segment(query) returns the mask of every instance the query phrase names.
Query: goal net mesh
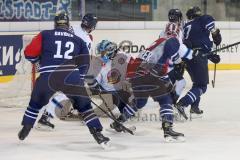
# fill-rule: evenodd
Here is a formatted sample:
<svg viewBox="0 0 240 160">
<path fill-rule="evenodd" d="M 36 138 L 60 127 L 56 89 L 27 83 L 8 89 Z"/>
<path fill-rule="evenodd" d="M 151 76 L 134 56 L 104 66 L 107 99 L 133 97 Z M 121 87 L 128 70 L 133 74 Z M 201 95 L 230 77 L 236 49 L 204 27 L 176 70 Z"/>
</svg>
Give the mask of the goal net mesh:
<svg viewBox="0 0 240 160">
<path fill-rule="evenodd" d="M 9 82 L 4 83 L 0 83 L 0 107 L 26 107 L 28 104 L 32 88 L 33 83 L 34 84 L 36 76 L 36 65 L 33 65 L 28 61 L 24 58 L 24 49 L 26 45 L 30 42 L 33 36 L 34 35 L 24 35 L 23 38 L 23 46 L 22 50 L 18 52 L 20 58 L 20 62 L 16 64 L 15 69 L 16 67 L 16 73 Z"/>
</svg>

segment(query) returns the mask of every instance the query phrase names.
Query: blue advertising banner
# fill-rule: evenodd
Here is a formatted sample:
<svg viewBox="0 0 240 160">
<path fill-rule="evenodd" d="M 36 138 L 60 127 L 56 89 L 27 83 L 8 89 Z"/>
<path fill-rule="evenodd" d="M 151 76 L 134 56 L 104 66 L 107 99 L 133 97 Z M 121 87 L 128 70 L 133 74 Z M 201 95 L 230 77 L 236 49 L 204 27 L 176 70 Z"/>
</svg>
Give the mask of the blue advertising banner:
<svg viewBox="0 0 240 160">
<path fill-rule="evenodd" d="M 53 20 L 56 11 L 62 10 L 66 11 L 69 15 L 70 19 L 71 17 L 71 0 L 1 0 L 0 3 L 0 21 L 46 21 Z"/>
<path fill-rule="evenodd" d="M 8 76 L 15 75 L 16 71 L 16 64 L 20 62 L 21 58 L 21 52 L 23 45 L 22 35 L 1 35 L 0 38 L 0 80 L 2 76 L 3 77 Z"/>
</svg>

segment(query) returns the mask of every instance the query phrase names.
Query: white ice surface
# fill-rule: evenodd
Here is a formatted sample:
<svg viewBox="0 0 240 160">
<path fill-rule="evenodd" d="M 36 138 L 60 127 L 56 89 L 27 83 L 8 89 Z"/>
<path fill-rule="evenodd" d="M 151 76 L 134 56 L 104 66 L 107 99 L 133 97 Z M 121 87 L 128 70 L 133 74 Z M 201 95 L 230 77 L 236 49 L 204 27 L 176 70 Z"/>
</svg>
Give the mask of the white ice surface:
<svg viewBox="0 0 240 160">
<path fill-rule="evenodd" d="M 111 138 L 111 148 L 108 150 L 104 150 L 99 146 L 95 142 L 85 126 L 81 126 L 79 122 L 67 122 L 56 120 L 56 130 L 52 132 L 41 132 L 34 129 L 32 131 L 25 141 L 21 142 L 17 139 L 17 134 L 21 127 L 20 124 L 24 112 L 24 108 L 6 108 L 0 107 L 0 160 L 122 160 L 205 160 L 236 160 L 240 159 L 240 98 L 240 71 L 217 71 L 216 88 L 213 89 L 210 84 L 208 87 L 208 92 L 203 96 L 201 104 L 204 114 L 203 119 L 196 119 L 182 123 L 175 124 L 175 130 L 184 133 L 186 137 L 186 143 L 176 143 L 168 144 L 163 142 L 163 133 L 161 129 L 161 122 L 157 121 L 145 121 L 142 119 L 138 122 L 130 122 L 138 127 L 135 137 L 128 134 L 115 134 L 104 131 L 105 134 Z M 158 112 L 157 104 L 150 101 L 144 112 L 148 113 L 153 111 Z M 110 122 L 108 119 L 101 119 L 105 127 L 108 127 Z M 210 79 L 212 79 L 212 73 L 210 73 Z"/>
</svg>

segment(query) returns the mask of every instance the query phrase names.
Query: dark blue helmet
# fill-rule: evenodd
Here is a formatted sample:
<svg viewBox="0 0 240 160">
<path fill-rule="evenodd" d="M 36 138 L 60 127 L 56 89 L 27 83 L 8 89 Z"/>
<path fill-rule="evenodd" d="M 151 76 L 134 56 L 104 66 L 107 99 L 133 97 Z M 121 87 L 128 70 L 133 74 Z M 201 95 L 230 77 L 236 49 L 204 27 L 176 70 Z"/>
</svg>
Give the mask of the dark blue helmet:
<svg viewBox="0 0 240 160">
<path fill-rule="evenodd" d="M 97 22 L 97 17 L 92 14 L 89 13 L 85 15 L 82 19 L 81 27 L 87 29 L 91 31 L 95 29 Z"/>
<path fill-rule="evenodd" d="M 191 20 L 202 15 L 201 9 L 197 6 L 193 6 L 195 7 L 190 7 L 186 13 L 187 19 Z"/>
<path fill-rule="evenodd" d="M 69 18 L 66 12 L 62 11 L 60 12 L 59 12 L 55 14 L 54 23 L 54 27 L 57 28 L 69 28 Z"/>
<path fill-rule="evenodd" d="M 181 22 L 182 20 L 182 14 L 180 10 L 178 9 L 170 9 L 168 13 L 168 18 L 170 22 Z"/>
</svg>

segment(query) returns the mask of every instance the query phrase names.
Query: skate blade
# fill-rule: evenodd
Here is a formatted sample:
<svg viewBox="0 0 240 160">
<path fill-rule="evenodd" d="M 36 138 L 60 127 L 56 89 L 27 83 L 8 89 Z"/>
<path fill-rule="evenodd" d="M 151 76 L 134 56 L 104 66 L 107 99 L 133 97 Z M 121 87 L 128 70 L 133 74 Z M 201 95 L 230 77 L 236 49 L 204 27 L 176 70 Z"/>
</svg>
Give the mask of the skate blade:
<svg viewBox="0 0 240 160">
<path fill-rule="evenodd" d="M 165 137 L 164 139 L 166 143 L 180 143 L 185 142 L 185 137 L 181 136 L 177 137 L 173 137 L 169 136 L 170 137 Z"/>
<path fill-rule="evenodd" d="M 54 131 L 54 128 L 44 125 L 38 123 L 35 127 L 36 130 L 41 131 L 45 131 L 49 132 Z"/>
<path fill-rule="evenodd" d="M 110 141 L 106 141 L 108 142 L 103 142 L 99 145 L 105 150 L 107 150 L 111 148 Z"/>
<path fill-rule="evenodd" d="M 203 114 L 197 114 L 191 113 L 190 116 L 190 120 L 196 119 L 200 119 L 203 118 Z"/>
<path fill-rule="evenodd" d="M 111 133 L 115 133 L 113 134 L 120 133 L 127 133 L 129 132 L 125 131 L 118 132 L 114 129 L 110 127 L 108 128 L 105 129 L 105 130 Z M 134 133 L 136 132 L 136 127 L 134 126 L 127 127 L 126 125 L 126 127 Z"/>
<path fill-rule="evenodd" d="M 187 121 L 183 116 L 179 115 L 174 115 L 174 122 L 178 122 L 183 123 Z"/>
</svg>

